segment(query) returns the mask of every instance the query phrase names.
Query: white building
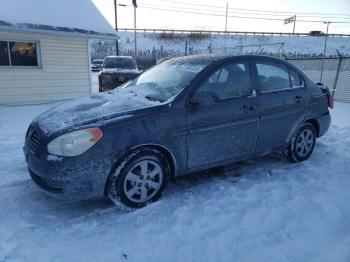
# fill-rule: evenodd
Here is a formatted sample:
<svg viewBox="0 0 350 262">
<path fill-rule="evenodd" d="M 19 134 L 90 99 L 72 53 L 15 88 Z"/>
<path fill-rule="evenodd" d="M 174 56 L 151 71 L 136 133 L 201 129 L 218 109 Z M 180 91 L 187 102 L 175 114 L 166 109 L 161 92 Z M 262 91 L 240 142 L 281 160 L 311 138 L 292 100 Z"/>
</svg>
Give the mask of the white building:
<svg viewBox="0 0 350 262">
<path fill-rule="evenodd" d="M 94 39 L 111 40 L 115 41 L 117 37 L 114 30 L 90 0 L 0 0 L 0 104 L 24 104 L 46 102 L 74 98 L 94 92 L 92 83 L 90 65 L 90 40 Z"/>
</svg>

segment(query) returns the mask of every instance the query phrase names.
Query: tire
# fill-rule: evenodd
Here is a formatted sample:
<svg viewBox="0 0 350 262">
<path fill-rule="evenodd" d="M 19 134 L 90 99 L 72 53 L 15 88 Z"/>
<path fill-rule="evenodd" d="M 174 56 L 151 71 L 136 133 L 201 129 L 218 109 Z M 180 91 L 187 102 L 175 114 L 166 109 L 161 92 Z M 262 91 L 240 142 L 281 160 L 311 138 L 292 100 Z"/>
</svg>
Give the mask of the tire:
<svg viewBox="0 0 350 262">
<path fill-rule="evenodd" d="M 316 131 L 314 126 L 310 123 L 304 123 L 298 130 L 292 140 L 287 150 L 287 156 L 290 161 L 295 162 L 300 162 L 305 160 L 309 158 L 313 151 L 316 143 Z"/>
<path fill-rule="evenodd" d="M 112 172 L 108 180 L 107 189 L 108 196 L 116 205 L 125 210 L 130 210 L 143 207 L 152 202 L 156 201 L 161 197 L 170 177 L 170 166 L 168 161 L 164 155 L 158 150 L 151 148 L 142 148 L 128 154 L 127 156 L 123 158 Z"/>
</svg>

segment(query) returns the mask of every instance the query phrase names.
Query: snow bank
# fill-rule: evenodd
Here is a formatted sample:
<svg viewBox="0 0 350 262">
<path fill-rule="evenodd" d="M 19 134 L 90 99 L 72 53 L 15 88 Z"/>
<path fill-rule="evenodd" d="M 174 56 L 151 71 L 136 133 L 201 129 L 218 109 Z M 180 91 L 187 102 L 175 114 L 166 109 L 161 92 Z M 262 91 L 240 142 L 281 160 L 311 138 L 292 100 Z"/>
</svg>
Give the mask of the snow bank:
<svg viewBox="0 0 350 262">
<path fill-rule="evenodd" d="M 336 103 L 332 116 L 334 120 L 328 133 L 318 141 L 314 153 L 307 162 L 292 164 L 273 156 L 266 157 L 178 179 L 171 183 L 163 198 L 158 202 L 131 213 L 121 212 L 108 201 L 71 203 L 56 200 L 45 196 L 29 178 L 21 148 L 24 141 L 25 130 L 32 118 L 48 106 L 17 107 L 0 107 L 0 247 L 0 261 L 34 261 L 38 262 L 57 261 L 202 261 L 269 261 L 350 262 L 350 165 L 350 125 L 349 120 L 350 104 Z"/>
</svg>

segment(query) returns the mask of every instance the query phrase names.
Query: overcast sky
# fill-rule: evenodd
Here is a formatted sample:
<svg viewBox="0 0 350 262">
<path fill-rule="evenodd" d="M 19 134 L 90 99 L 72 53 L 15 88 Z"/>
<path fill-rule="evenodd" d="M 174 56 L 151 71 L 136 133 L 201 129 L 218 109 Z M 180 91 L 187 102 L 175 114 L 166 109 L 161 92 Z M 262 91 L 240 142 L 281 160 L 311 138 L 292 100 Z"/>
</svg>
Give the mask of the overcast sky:
<svg viewBox="0 0 350 262">
<path fill-rule="evenodd" d="M 297 20 L 332 21 L 345 21 L 349 23 L 345 24 L 330 23 L 329 33 L 346 33 L 350 34 L 350 0 L 262 0 L 244 0 L 240 1 L 234 0 L 229 1 L 225 0 L 205 1 L 207 0 L 173 0 L 169 1 L 163 0 L 137 0 L 139 7 L 137 10 L 137 28 L 184 29 L 194 29 L 225 30 L 225 7 L 227 1 L 229 8 L 229 16 L 242 16 L 257 17 L 273 19 L 283 19 L 293 15 L 286 12 L 297 13 L 296 32 L 308 32 L 312 30 L 317 30 L 326 31 L 326 24 L 319 22 L 305 23 Z M 283 21 L 269 20 L 240 19 L 233 17 L 228 17 L 228 30 L 235 31 L 260 31 L 291 32 L 294 24 L 284 25 Z M 118 4 L 126 4 L 127 6 L 118 6 L 118 28 L 133 28 L 133 8 L 130 0 L 118 0 Z M 94 3 L 114 27 L 114 9 L 113 0 L 93 0 Z M 260 10 L 277 11 L 277 13 L 265 13 L 242 10 L 237 9 L 251 9 Z M 299 14 L 301 13 L 313 13 L 332 14 L 324 17 L 316 14 Z M 209 15 L 191 14 L 185 12 L 196 12 L 216 15 Z M 152 8 L 178 10 L 179 12 L 152 9 Z M 347 14 L 347 16 L 343 15 L 334 15 L 337 14 Z M 198 4 L 197 7 L 190 4 Z M 218 7 L 209 7 L 205 5 L 214 6 Z"/>
</svg>

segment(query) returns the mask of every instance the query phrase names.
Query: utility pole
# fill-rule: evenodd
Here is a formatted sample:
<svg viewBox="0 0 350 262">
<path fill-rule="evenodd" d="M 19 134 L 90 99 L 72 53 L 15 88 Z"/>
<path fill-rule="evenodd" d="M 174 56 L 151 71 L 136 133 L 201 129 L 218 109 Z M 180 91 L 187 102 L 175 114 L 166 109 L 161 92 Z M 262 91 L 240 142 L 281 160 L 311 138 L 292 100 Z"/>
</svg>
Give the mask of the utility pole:
<svg viewBox="0 0 350 262">
<path fill-rule="evenodd" d="M 226 8 L 225 23 L 225 50 L 224 48 L 226 54 L 227 50 L 227 26 L 228 10 L 228 1 L 226 4 Z"/>
<path fill-rule="evenodd" d="M 136 26 L 136 11 L 137 5 L 136 0 L 132 0 L 132 1 L 134 8 L 134 54 L 136 60 L 137 57 L 137 41 Z"/>
<path fill-rule="evenodd" d="M 327 24 L 326 34 L 325 39 L 324 45 L 324 49 L 323 54 L 325 58 L 326 53 L 327 41 L 328 39 L 329 25 L 331 22 L 327 21 L 329 22 L 323 22 Z"/>
<path fill-rule="evenodd" d="M 326 32 L 324 45 L 323 56 L 322 66 L 321 69 L 320 82 L 322 82 L 323 72 L 324 68 L 324 64 L 326 56 L 326 51 L 328 38 L 329 26 L 329 24 L 332 22 L 326 21 L 328 22 L 323 22 L 327 24 L 327 27 Z"/>
<path fill-rule="evenodd" d="M 225 23 L 225 33 L 227 33 L 227 24 L 228 10 L 228 1 L 226 4 L 226 8 Z"/>
<path fill-rule="evenodd" d="M 115 13 L 114 11 L 115 15 L 115 30 L 118 31 L 118 27 L 117 16 L 117 0 L 114 0 L 114 9 Z"/>
<path fill-rule="evenodd" d="M 114 4 L 115 18 L 115 30 L 118 31 L 117 15 L 117 0 L 114 0 Z M 116 54 L 118 57 L 119 53 L 119 49 L 118 38 L 116 41 Z"/>
<path fill-rule="evenodd" d="M 295 30 L 296 20 L 296 14 L 294 17 L 293 30 L 293 36 L 295 34 Z"/>
</svg>

